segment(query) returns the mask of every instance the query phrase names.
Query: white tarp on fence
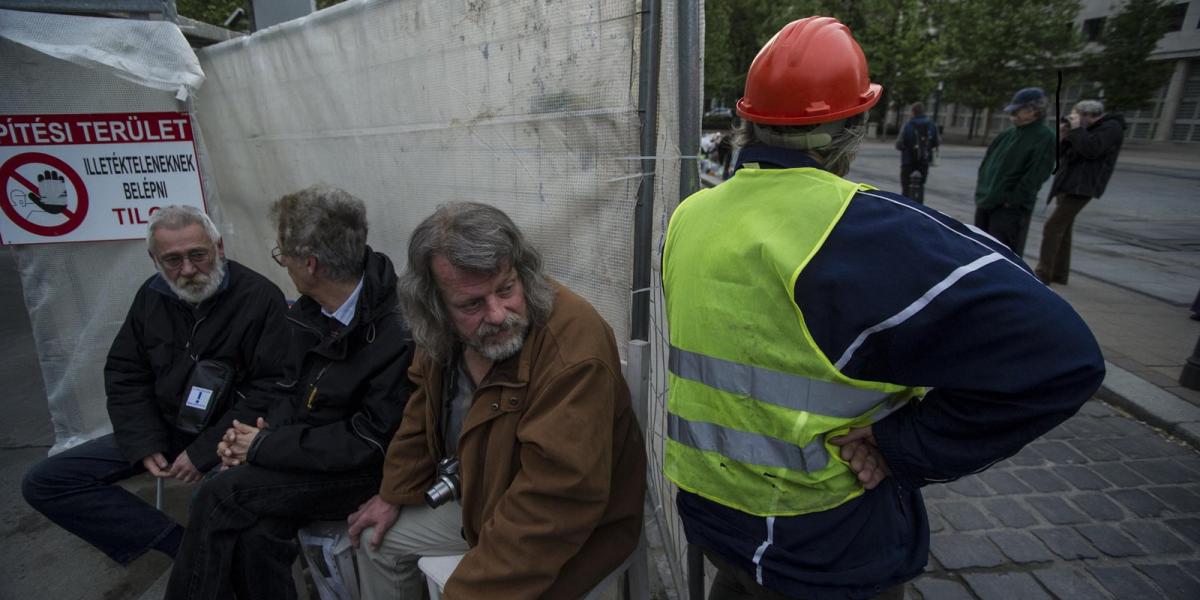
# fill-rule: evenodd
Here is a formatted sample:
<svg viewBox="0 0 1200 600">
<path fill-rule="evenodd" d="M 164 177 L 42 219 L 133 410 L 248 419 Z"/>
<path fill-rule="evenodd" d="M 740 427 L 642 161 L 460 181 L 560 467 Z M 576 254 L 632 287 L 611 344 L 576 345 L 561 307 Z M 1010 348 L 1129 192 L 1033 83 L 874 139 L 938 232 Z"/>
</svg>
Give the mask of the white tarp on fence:
<svg viewBox="0 0 1200 600">
<path fill-rule="evenodd" d="M 483 201 L 503 208 L 544 252 L 551 274 L 592 301 L 623 340 L 628 334 L 633 209 L 638 183 L 636 64 L 637 3 L 626 0 L 535 2 L 523 0 L 457 2 L 412 0 L 389 2 L 349 2 L 198 53 L 209 80 L 195 98 L 199 122 L 210 147 L 229 223 L 237 224 L 225 244 L 231 256 L 266 273 L 288 291 L 291 284 L 268 257 L 275 238 L 267 217 L 268 204 L 280 196 L 317 182 L 342 187 L 366 201 L 371 229 L 369 242 L 402 265 L 409 232 L 439 204 L 455 200 Z"/>
<path fill-rule="evenodd" d="M 0 98 L 0 115 L 184 111 L 186 106 L 175 97 L 203 80 L 195 55 L 178 29 L 171 23 L 69 16 L 0 10 Z M 55 452 L 110 430 L 105 406 L 102 371 L 105 356 L 139 284 L 154 271 L 143 241 L 123 241 L 17 246 L 10 248 L 18 264 L 55 432 Z"/>
</svg>

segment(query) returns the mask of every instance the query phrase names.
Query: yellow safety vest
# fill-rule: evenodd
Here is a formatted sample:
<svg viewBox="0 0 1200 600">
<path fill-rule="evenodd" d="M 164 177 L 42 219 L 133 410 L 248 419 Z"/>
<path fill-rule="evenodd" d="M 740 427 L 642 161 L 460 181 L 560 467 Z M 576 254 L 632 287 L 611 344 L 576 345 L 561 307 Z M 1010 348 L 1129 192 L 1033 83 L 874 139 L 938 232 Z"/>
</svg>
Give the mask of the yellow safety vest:
<svg viewBox="0 0 1200 600">
<path fill-rule="evenodd" d="M 920 390 L 887 383 L 852 379 L 839 372 L 816 344 L 792 295 L 797 277 L 820 248 L 857 191 L 873 189 L 813 168 L 763 170 L 742 168 L 731 180 L 685 199 L 671 217 L 663 253 L 663 277 L 670 336 L 668 422 L 664 469 L 667 477 L 683 489 L 738 510 L 759 516 L 794 515 L 831 509 L 863 493 L 860 483 L 826 438 L 869 423 L 914 397 Z"/>
</svg>

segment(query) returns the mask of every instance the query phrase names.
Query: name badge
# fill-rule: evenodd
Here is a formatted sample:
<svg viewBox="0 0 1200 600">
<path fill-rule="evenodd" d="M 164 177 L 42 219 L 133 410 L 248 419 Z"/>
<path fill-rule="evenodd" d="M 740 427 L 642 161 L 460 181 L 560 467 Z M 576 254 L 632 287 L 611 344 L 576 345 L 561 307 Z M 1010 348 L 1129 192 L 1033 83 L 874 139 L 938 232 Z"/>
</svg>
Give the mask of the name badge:
<svg viewBox="0 0 1200 600">
<path fill-rule="evenodd" d="M 199 410 L 206 410 L 213 393 L 212 390 L 196 386 L 193 386 L 190 391 L 185 403 L 187 407 L 195 408 Z"/>
</svg>

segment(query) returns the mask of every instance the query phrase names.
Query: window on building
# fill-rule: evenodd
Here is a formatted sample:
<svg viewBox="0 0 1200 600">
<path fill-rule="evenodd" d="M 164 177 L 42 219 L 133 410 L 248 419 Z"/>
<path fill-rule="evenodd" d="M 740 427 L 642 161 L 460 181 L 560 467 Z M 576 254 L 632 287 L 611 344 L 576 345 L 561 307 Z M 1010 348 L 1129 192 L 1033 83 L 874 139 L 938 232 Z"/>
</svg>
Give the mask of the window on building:
<svg viewBox="0 0 1200 600">
<path fill-rule="evenodd" d="M 1186 2 L 1172 4 L 1166 8 L 1166 18 L 1168 25 L 1167 32 L 1174 32 L 1181 31 L 1183 26 L 1189 4 Z"/>
<path fill-rule="evenodd" d="M 1082 25 L 1082 34 L 1086 42 L 1098 42 L 1102 39 L 1106 18 L 1104 17 L 1086 19 Z"/>
</svg>

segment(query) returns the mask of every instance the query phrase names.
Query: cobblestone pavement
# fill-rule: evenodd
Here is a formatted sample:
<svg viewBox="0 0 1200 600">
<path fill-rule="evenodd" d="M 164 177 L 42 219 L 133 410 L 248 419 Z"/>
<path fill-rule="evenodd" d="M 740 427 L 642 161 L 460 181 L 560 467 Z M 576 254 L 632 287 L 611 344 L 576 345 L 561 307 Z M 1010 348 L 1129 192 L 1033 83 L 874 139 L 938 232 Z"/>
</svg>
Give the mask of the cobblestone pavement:
<svg viewBox="0 0 1200 600">
<path fill-rule="evenodd" d="M 949 484 L 924 488 L 931 524 L 931 558 L 925 574 L 909 584 L 905 597 L 924 600 L 1129 598 L 1194 600 L 1200 597 L 1200 453 L 1101 402 L 1092 400 L 1075 416 L 1014 456 L 981 473 Z"/>
</svg>

